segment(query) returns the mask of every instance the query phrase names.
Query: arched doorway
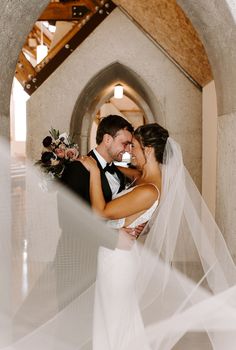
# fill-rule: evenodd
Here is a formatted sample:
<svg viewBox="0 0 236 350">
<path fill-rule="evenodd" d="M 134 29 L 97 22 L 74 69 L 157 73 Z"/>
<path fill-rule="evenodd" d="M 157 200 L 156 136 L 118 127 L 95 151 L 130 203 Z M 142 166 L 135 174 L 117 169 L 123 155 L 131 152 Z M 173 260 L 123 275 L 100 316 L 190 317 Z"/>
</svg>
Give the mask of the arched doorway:
<svg viewBox="0 0 236 350">
<path fill-rule="evenodd" d="M 77 101 L 72 115 L 70 127 L 70 132 L 79 145 L 82 153 L 87 153 L 89 146 L 89 136 L 94 116 L 104 103 L 112 98 L 114 86 L 118 83 L 122 84 L 124 88 L 124 94 L 136 104 L 143 112 L 147 122 L 157 121 L 156 117 L 160 123 L 164 124 L 164 116 L 157 99 L 143 80 L 133 71 L 128 67 L 118 62 L 115 62 L 104 69 L 91 79 L 80 95 Z"/>
<path fill-rule="evenodd" d="M 137 127 L 146 123 L 146 117 L 143 110 L 140 109 L 138 105 L 125 95 L 120 98 L 111 97 L 110 100 L 103 104 L 100 109 L 96 112 L 91 125 L 89 137 L 89 150 L 93 149 L 96 145 L 96 134 L 99 123 L 102 119 L 112 114 L 119 115 L 126 119 L 133 125 L 134 129 L 138 128 Z"/>
</svg>

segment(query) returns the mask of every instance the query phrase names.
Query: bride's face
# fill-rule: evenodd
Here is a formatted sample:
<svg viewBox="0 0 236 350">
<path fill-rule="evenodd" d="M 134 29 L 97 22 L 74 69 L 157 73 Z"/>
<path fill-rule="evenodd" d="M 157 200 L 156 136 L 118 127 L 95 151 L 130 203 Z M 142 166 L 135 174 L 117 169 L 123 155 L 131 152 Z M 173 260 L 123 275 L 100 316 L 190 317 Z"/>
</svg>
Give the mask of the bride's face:
<svg viewBox="0 0 236 350">
<path fill-rule="evenodd" d="M 143 150 L 139 142 L 133 137 L 132 142 L 132 152 L 131 150 L 132 156 L 132 164 L 137 167 L 137 169 L 141 170 L 145 164 L 146 162 L 146 161 Z"/>
</svg>

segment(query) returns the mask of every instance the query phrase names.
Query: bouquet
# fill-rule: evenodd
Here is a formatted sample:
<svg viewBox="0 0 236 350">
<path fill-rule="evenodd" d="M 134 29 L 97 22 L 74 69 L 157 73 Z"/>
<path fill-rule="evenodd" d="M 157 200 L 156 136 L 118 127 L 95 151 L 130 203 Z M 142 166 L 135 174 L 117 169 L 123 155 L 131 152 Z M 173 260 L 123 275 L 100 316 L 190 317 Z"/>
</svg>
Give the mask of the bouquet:
<svg viewBox="0 0 236 350">
<path fill-rule="evenodd" d="M 36 162 L 35 164 L 40 166 L 44 172 L 49 174 L 53 177 L 60 178 L 67 164 L 75 160 L 79 156 L 79 152 L 78 145 L 72 142 L 70 136 L 65 133 L 60 134 L 59 130 L 52 128 L 49 131 L 50 136 L 45 137 L 42 142 L 44 147 L 41 154 L 41 159 Z"/>
</svg>

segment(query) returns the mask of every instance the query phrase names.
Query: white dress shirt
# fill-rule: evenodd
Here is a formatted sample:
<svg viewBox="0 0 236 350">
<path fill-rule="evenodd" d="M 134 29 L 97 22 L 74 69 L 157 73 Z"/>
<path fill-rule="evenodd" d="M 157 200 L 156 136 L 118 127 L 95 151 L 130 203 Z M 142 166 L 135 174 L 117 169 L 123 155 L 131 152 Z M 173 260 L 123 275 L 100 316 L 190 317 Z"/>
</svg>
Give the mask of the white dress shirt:
<svg viewBox="0 0 236 350">
<path fill-rule="evenodd" d="M 112 174 L 107 171 L 106 170 L 105 175 L 106 177 L 110 186 L 112 194 L 112 198 L 118 193 L 120 186 L 120 181 L 116 173 Z M 107 163 L 105 159 L 98 153 L 96 149 L 93 149 L 93 151 L 103 169 L 106 167 Z"/>
</svg>

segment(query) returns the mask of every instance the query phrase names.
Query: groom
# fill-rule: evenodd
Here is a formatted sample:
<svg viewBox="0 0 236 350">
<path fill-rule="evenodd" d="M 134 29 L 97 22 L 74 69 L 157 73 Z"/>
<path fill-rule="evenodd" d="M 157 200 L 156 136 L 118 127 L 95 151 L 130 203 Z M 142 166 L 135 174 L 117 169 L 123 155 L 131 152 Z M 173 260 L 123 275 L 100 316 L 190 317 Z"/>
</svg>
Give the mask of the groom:
<svg viewBox="0 0 236 350">
<path fill-rule="evenodd" d="M 101 179 L 103 192 L 106 202 L 108 202 L 119 192 L 125 188 L 125 177 L 114 164 L 113 161 L 122 161 L 122 157 L 125 152 L 130 150 L 130 147 L 132 139 L 133 127 L 129 122 L 120 116 L 116 115 L 110 115 L 102 119 L 98 127 L 96 137 L 97 147 L 88 153 L 88 155 L 93 157 L 96 161 L 100 170 Z M 89 185 L 90 181 L 90 174 L 80 161 L 75 161 L 70 163 L 63 173 L 62 178 L 63 183 L 77 194 L 90 205 Z"/>
<path fill-rule="evenodd" d="M 58 200 L 59 222 L 61 229 L 61 235 L 58 244 L 54 262 L 57 291 L 57 299 L 59 310 L 67 306 L 69 302 L 73 301 L 82 291 L 86 290 L 95 276 L 91 272 L 96 264 L 96 260 L 98 243 L 91 244 L 89 235 L 84 234 L 85 229 L 80 227 L 76 230 L 77 220 L 77 215 L 76 211 L 71 211 L 70 196 L 64 196 L 58 192 Z M 116 115 L 109 115 L 100 122 L 98 128 L 96 137 L 97 147 L 88 153 L 97 161 L 100 172 L 104 196 L 106 201 L 110 201 L 114 195 L 124 189 L 125 185 L 125 177 L 112 162 L 115 161 L 121 161 L 124 153 L 129 147 L 131 143 L 133 129 L 132 125 L 123 118 Z M 89 184 L 90 186 L 90 174 L 80 161 L 74 161 L 65 169 L 62 178 L 63 183 L 77 194 L 90 205 Z M 130 228 L 125 228 L 120 236 L 131 237 L 125 235 L 128 234 L 134 236 L 134 230 Z M 140 234 L 144 226 L 143 224 L 134 229 L 136 235 Z M 66 204 L 69 200 L 69 205 Z"/>
</svg>

